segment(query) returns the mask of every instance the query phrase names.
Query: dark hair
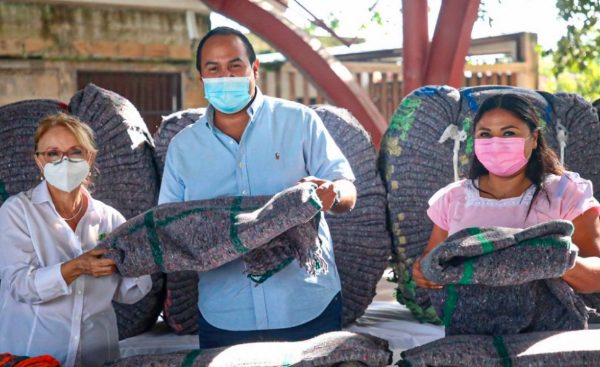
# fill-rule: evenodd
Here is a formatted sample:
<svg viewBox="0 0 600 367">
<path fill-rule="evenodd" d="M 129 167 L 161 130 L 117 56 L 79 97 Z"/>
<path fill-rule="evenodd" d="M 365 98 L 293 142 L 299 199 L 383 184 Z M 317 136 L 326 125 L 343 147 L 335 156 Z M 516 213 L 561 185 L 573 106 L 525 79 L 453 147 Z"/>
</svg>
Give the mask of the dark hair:
<svg viewBox="0 0 600 367">
<path fill-rule="evenodd" d="M 228 27 L 224 26 L 220 26 L 209 31 L 201 40 L 198 46 L 196 54 L 196 67 L 199 73 L 201 73 L 201 55 L 202 49 L 204 45 L 208 39 L 214 36 L 225 35 L 232 35 L 238 37 L 243 43 L 246 49 L 247 55 L 251 65 L 255 63 L 256 57 L 254 49 L 252 45 L 248 39 L 243 33 L 238 30 Z"/>
<path fill-rule="evenodd" d="M 537 146 L 532 152 L 528 162 L 525 174 L 528 179 L 534 184 L 536 188 L 528 210 L 528 214 L 535 199 L 540 191 L 545 191 L 543 184 L 545 178 L 547 174 L 551 174 L 562 175 L 565 171 L 556 154 L 547 144 L 541 130 L 539 119 L 534 106 L 530 100 L 524 96 L 511 93 L 500 93 L 487 98 L 479 108 L 474 118 L 472 130 L 474 137 L 476 126 L 485 113 L 495 109 L 502 109 L 512 114 L 528 125 L 531 133 L 538 131 Z M 489 173 L 473 152 L 469 176 L 476 188 L 474 180 L 481 176 Z"/>
</svg>

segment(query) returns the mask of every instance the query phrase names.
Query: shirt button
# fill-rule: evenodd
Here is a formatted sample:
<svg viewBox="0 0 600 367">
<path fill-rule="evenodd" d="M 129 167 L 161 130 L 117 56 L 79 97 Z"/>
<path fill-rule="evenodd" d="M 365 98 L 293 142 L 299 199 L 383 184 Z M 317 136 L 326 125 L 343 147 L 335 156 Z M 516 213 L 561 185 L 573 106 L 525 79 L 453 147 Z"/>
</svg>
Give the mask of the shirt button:
<svg viewBox="0 0 600 367">
<path fill-rule="evenodd" d="M 246 189 L 245 191 L 244 189 L 242 192 L 243 195 L 246 195 L 247 193 Z"/>
<path fill-rule="evenodd" d="M 241 162 L 239 162 L 238 165 L 241 169 L 243 167 L 243 163 Z"/>
<path fill-rule="evenodd" d="M 80 291 L 79 289 L 77 292 L 77 295 L 81 295 L 82 293 L 81 289 Z"/>
</svg>

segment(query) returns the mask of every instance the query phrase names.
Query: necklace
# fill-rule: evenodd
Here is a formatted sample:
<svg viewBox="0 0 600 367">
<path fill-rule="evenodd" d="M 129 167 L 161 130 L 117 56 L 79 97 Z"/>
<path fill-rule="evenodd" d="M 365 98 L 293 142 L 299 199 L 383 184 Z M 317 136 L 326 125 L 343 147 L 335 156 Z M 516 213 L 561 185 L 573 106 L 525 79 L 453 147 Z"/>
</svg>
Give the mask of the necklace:
<svg viewBox="0 0 600 367">
<path fill-rule="evenodd" d="M 80 207 L 79 205 L 79 208 L 73 216 L 69 218 L 66 218 L 61 215 L 61 217 L 63 220 L 68 221 L 75 219 L 80 213 L 84 205 L 84 200 L 82 196 Z"/>
<path fill-rule="evenodd" d="M 515 185 L 506 191 L 506 189 L 501 191 L 490 186 L 489 176 L 484 182 L 480 179 L 479 183 L 487 186 L 487 190 L 479 188 L 480 193 L 483 192 L 493 197 L 491 198 L 498 200 L 502 200 L 507 198 L 516 197 L 522 196 L 532 184 L 529 180 L 525 179 Z"/>
</svg>

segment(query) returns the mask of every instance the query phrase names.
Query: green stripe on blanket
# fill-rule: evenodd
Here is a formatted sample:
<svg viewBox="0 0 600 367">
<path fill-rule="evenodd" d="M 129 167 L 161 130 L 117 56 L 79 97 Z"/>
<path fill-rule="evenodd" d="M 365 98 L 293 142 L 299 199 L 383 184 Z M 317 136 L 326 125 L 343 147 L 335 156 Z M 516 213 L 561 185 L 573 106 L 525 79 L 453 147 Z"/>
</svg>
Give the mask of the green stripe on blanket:
<svg viewBox="0 0 600 367">
<path fill-rule="evenodd" d="M 198 350 L 194 350 L 187 354 L 182 364 L 182 367 L 191 367 L 196 359 L 201 353 L 202 352 L 199 348 Z"/>
<path fill-rule="evenodd" d="M 449 327 L 451 323 L 452 317 L 454 313 L 458 299 L 458 295 L 454 284 L 448 286 L 447 293 L 448 291 L 448 297 L 444 305 L 444 315 L 443 322 L 446 327 Z M 474 268 L 473 259 L 469 259 L 464 262 L 464 268 L 463 275 L 459 282 L 460 285 L 467 285 L 472 283 Z"/>
<path fill-rule="evenodd" d="M 488 240 L 482 232 L 480 228 L 476 227 L 472 227 L 474 228 L 468 228 L 467 230 L 468 234 L 469 234 L 473 236 L 479 241 L 483 251 L 483 255 L 491 252 L 494 251 L 494 246 L 492 241 Z"/>
<path fill-rule="evenodd" d="M 501 360 L 502 366 L 505 367 L 512 367 L 512 362 L 508 352 L 502 336 L 494 336 L 493 339 L 493 344 Z"/>
<path fill-rule="evenodd" d="M 459 279 L 459 284 L 463 285 L 467 285 L 472 283 L 474 270 L 474 261 L 471 257 L 471 259 L 467 259 L 464 263 L 464 267 L 463 274 L 460 280 Z"/>
<path fill-rule="evenodd" d="M 267 280 L 276 273 L 280 271 L 290 264 L 294 259 L 293 257 L 289 257 L 283 261 L 276 267 L 274 269 L 270 270 L 263 274 L 248 274 L 247 277 L 254 282 L 258 284 L 260 284 L 266 281 Z"/>
<path fill-rule="evenodd" d="M 231 209 L 230 219 L 231 217 L 230 226 L 230 239 L 236 251 L 243 254 L 247 253 L 250 250 L 244 246 L 241 242 L 238 236 L 237 228 L 236 223 L 237 225 L 237 215 L 239 214 L 242 197 L 236 197 L 233 201 Z"/>
<path fill-rule="evenodd" d="M 540 247 L 550 247 L 560 249 L 570 249 L 571 243 L 571 239 L 567 237 L 562 238 L 535 238 L 522 241 L 517 244 L 517 246 Z"/>
<path fill-rule="evenodd" d="M 157 234 L 155 225 L 153 212 L 149 211 L 144 215 L 144 224 L 147 228 L 147 232 L 148 240 L 151 246 L 151 251 L 155 262 L 163 272 L 164 270 L 164 263 L 163 254 L 160 246 L 160 242 Z"/>
<path fill-rule="evenodd" d="M 451 323 L 458 299 L 458 296 L 456 292 L 455 285 L 451 284 L 447 286 L 447 298 L 445 302 L 443 308 L 443 317 L 442 321 L 445 327 L 449 327 Z"/>
<path fill-rule="evenodd" d="M 5 184 L 1 179 L 0 181 L 0 200 L 3 201 L 4 201 L 10 196 L 6 190 Z"/>
</svg>

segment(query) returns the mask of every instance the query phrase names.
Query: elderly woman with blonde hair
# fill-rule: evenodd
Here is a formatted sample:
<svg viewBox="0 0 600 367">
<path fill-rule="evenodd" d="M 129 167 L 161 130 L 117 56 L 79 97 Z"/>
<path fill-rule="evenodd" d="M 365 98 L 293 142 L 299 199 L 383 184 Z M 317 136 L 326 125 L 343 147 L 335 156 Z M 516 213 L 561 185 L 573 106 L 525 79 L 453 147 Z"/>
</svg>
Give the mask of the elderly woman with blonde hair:
<svg viewBox="0 0 600 367">
<path fill-rule="evenodd" d="M 47 354 L 54 356 L 65 366 L 97 366 L 119 357 L 117 323 L 111 300 L 131 304 L 142 298 L 151 288 L 151 277 L 125 278 L 118 275 L 113 261 L 102 257 L 106 250 L 95 249 L 98 239 L 124 222 L 124 217 L 115 209 L 91 197 L 87 188 L 97 152 L 92 129 L 71 115 L 59 113 L 42 119 L 35 134 L 35 161 L 41 172 L 42 181 L 34 188 L 11 197 L 0 207 L 0 243 L 2 247 L 0 262 L 0 351 L 29 356 Z"/>
</svg>

